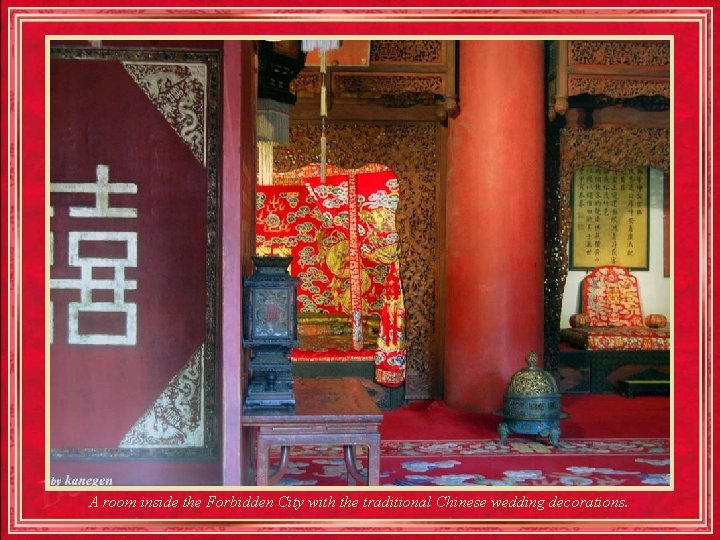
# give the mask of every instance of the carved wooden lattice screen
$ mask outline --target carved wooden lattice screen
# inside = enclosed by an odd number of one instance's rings
[[[326,84],[330,93],[327,125],[328,163],[349,169],[372,163],[388,166],[396,173],[400,186],[400,201],[396,216],[401,251],[400,266],[406,307],[407,373],[404,394],[405,399],[424,399],[440,396],[443,351],[444,245],[444,193],[446,157],[447,117],[457,108],[455,68],[455,42],[436,40],[371,40],[368,68],[327,64]],[[320,160],[319,100],[322,77],[317,67],[304,68],[290,86],[299,99],[291,111],[291,140],[289,145],[275,148],[274,171],[288,171]]]
[[[444,188],[446,155],[447,115],[456,109],[454,41],[433,40],[371,40],[370,46],[369,70],[350,66],[328,65],[327,82],[331,95],[327,128],[328,163],[349,169],[375,162],[389,167],[396,173],[400,186],[400,201],[396,216],[396,223],[400,239],[400,268],[406,307],[407,375],[404,391],[406,399],[424,399],[440,396],[443,348],[443,315],[444,277],[442,273],[444,252]],[[274,171],[282,172],[320,161],[319,97],[322,78],[316,67],[305,68],[290,86],[299,98],[291,111],[291,144],[275,148]]]
[[[400,202],[396,216],[401,248],[400,266],[407,314],[408,374],[406,386],[406,397],[420,399],[434,394],[438,376],[435,359],[436,297],[438,282],[437,224],[438,172],[438,139],[441,129],[437,123],[422,123],[414,125],[390,125],[351,123],[339,123],[328,126],[328,162],[350,168],[357,168],[368,163],[380,163],[388,166],[396,173],[400,184]],[[299,122],[291,128],[291,143],[275,153],[276,170],[282,172],[294,169],[301,165],[318,161],[318,143],[320,136],[320,125]]]

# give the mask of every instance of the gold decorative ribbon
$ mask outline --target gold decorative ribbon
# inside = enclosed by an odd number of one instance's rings
[[[362,350],[363,346],[362,321],[362,287],[359,234],[358,231],[358,211],[357,188],[357,179],[355,174],[351,173],[348,180],[349,229],[349,238],[350,248],[349,253],[350,275],[351,313],[353,344],[354,350]]]

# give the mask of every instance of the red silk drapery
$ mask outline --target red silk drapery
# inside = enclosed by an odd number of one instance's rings
[[[299,293],[300,309],[349,314],[353,329],[353,346],[357,351],[363,348],[362,318],[370,313],[378,313],[381,319],[375,361],[377,382],[389,386],[399,386],[405,379],[405,314],[398,260],[399,245],[395,222],[395,214],[399,199],[399,186],[395,173],[385,165],[372,164],[356,169],[344,169],[328,166],[326,178],[321,180],[319,164],[312,164],[300,169],[275,175],[276,183],[293,185],[258,186],[258,251],[262,254],[292,254],[294,269],[300,278]],[[315,243],[310,240],[314,229]],[[305,192],[297,184],[305,184]]]

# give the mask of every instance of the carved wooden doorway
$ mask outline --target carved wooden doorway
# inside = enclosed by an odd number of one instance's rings
[[[389,167],[396,173],[400,186],[400,202],[396,217],[401,249],[401,271],[407,314],[406,328],[408,351],[404,400],[438,398],[442,391],[443,324],[444,194],[446,160],[447,114],[455,105],[454,42],[423,40],[370,41],[369,48],[369,69],[337,65],[328,67],[328,90],[331,96],[326,130],[328,163],[345,168],[356,168],[369,163],[379,163]],[[318,110],[321,76],[316,67],[307,66],[292,84],[299,100],[291,110],[291,139],[289,144],[276,147],[274,154],[274,171],[285,172],[319,160],[321,128]]]

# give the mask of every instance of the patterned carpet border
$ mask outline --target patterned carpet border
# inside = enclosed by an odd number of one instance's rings
[[[501,446],[496,440],[381,441],[380,486],[657,486],[670,486],[670,440],[665,438],[621,439],[563,439],[559,448],[554,448],[543,440],[514,437]],[[291,451],[289,470],[279,485],[347,485],[347,476],[340,447],[298,446]],[[357,465],[363,470],[367,465],[367,454],[364,450],[358,453]]]
[[[555,448],[543,440],[515,437],[507,440],[505,445],[500,445],[497,439],[467,440],[405,440],[401,441],[389,440],[381,440],[381,457],[423,457],[505,456],[535,454],[550,455],[651,455],[668,454],[670,450],[670,442],[668,438],[644,438],[640,439],[622,438],[588,439],[561,439],[559,448]],[[342,457],[342,448],[335,446],[309,445],[298,445],[291,448],[290,456],[316,457]],[[359,447],[357,455],[364,455],[365,447]]]

